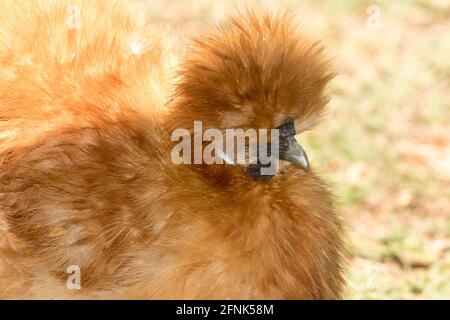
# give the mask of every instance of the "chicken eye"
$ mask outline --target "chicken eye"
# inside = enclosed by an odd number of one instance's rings
[[[296,135],[295,124],[293,119],[292,118],[288,118],[283,124],[276,128],[277,129],[279,130],[279,135],[280,139],[286,138],[291,136],[295,136]]]

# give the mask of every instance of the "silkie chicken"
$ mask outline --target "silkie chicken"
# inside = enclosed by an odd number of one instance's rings
[[[186,50],[180,50],[166,29],[148,21],[142,9],[126,2],[96,1],[19,1],[3,0],[0,4],[0,184],[0,297],[28,299],[108,299],[342,299],[344,287],[345,246],[343,225],[334,208],[333,199],[324,183],[314,173],[296,135],[314,126],[323,113],[328,100],[325,89],[332,76],[328,60],[324,58],[321,46],[298,33],[289,14],[258,14],[247,12],[227,21],[213,31],[196,38]],[[185,127],[191,135],[194,121],[201,121],[203,129],[280,129],[279,160],[273,175],[260,177],[261,164],[175,164],[170,157],[176,141],[171,141],[171,131]]]

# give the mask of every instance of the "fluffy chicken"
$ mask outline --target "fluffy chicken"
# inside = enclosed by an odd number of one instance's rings
[[[0,192],[0,298],[43,298],[235,299],[341,299],[343,290],[344,242],[342,222],[334,209],[332,197],[323,183],[309,166],[306,155],[294,136],[312,127],[321,117],[328,99],[324,91],[332,75],[319,45],[299,34],[288,15],[271,16],[247,13],[229,20],[215,30],[194,40],[181,59],[176,55],[179,51],[166,30],[148,21],[141,9],[130,6],[127,2],[95,1],[4,1],[0,3]],[[178,128],[192,129],[194,121],[201,121],[204,129],[281,129],[280,160],[273,175],[261,179],[250,164],[175,164],[171,157],[171,132]]]

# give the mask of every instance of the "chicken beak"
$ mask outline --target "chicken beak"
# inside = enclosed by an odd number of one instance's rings
[[[297,141],[294,136],[290,136],[285,138],[286,139],[284,148],[280,151],[279,155],[281,160],[287,161],[293,163],[301,168],[305,171],[309,171],[309,161],[306,153],[299,143]]]

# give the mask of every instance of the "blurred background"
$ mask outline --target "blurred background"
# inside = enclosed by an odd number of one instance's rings
[[[236,1],[222,0],[142,0],[156,19],[170,25],[182,37],[196,34],[223,20],[238,9],[249,8],[272,10],[279,9],[296,10],[301,29],[323,42],[328,48],[327,53],[334,61],[338,75],[330,86],[331,99],[328,116],[321,125],[303,136],[304,144],[313,165],[332,186],[339,202],[340,211],[348,225],[352,255],[350,263],[348,299],[450,299],[450,0],[377,1],[345,0]]]

